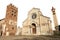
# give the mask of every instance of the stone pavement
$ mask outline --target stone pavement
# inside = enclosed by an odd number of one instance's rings
[[[60,40],[60,36],[3,36],[5,37],[0,37],[0,40]]]

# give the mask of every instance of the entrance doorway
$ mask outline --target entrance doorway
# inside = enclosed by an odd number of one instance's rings
[[[32,29],[32,33],[35,34],[36,34],[36,24],[34,23],[32,23],[33,28]]]

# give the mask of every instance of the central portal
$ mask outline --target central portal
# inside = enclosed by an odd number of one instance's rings
[[[32,23],[33,28],[32,29],[32,33],[35,34],[36,34],[36,24],[34,23]]]

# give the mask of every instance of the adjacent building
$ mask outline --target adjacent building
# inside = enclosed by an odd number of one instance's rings
[[[4,35],[3,34],[4,28],[3,27],[5,20],[4,19],[6,18],[0,20],[0,36]]]
[[[21,29],[19,25],[17,28],[17,30],[16,35],[20,35],[18,36],[22,35],[22,27]]]

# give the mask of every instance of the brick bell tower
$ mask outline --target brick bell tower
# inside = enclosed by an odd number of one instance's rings
[[[11,4],[7,6],[6,15],[5,22],[6,22],[5,35],[15,35],[17,28],[17,20],[18,8],[17,8],[13,5]]]
[[[53,14],[54,25],[57,32],[59,30],[58,25],[58,23],[56,15],[55,8],[53,6],[51,10],[52,12],[53,13],[52,16]]]

